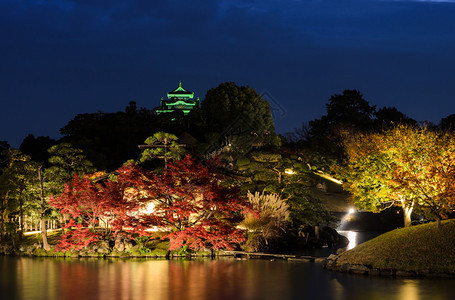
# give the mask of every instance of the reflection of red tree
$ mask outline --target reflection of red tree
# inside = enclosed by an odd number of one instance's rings
[[[209,261],[170,261],[169,272],[169,285],[168,290],[170,299],[243,299],[246,295],[254,293],[254,286],[250,285],[248,269],[248,263],[238,261],[231,260]]]
[[[60,279],[60,284],[58,288],[58,299],[87,299],[87,294],[92,299],[142,299],[139,297],[134,297],[134,294],[139,292],[134,290],[132,271],[132,262],[115,262],[92,260],[77,260],[79,261],[69,262],[67,261],[61,262],[58,272]],[[145,285],[145,282],[139,283]]]
[[[24,299],[36,298],[53,300],[68,299],[98,299],[102,300],[121,299],[187,300],[240,299],[277,299],[286,298],[286,291],[293,293],[292,286],[295,290],[296,281],[302,282],[302,291],[312,287],[311,276],[303,278],[302,266],[279,261],[272,262],[266,261],[237,261],[230,258],[225,260],[180,261],[174,260],[96,260],[86,259],[62,260],[46,259],[41,261],[36,259],[28,259],[28,264],[24,264],[23,280],[22,286],[28,286],[20,292]],[[292,268],[299,270],[293,273]],[[34,291],[32,295],[28,291]]]
[[[60,278],[58,288],[57,299],[85,299],[89,293],[95,297],[99,294],[99,288],[97,283],[99,282],[99,271],[96,267],[96,263],[92,269],[86,263],[82,263],[78,261],[60,261],[57,274]]]

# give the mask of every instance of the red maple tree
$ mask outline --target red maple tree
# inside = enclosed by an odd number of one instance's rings
[[[169,239],[171,251],[184,246],[190,249],[233,249],[233,244],[245,241],[244,231],[235,227],[245,212],[251,209],[246,199],[240,196],[238,188],[223,186],[221,182],[222,176],[217,172],[215,164],[199,162],[187,155],[184,159],[171,163],[161,173],[145,170],[134,164],[126,165],[117,170],[118,175],[115,180],[108,179],[102,184],[93,182],[87,177],[80,178],[76,176],[72,182],[66,185],[63,193],[58,197],[51,199],[51,204],[65,214],[70,214],[72,219],[78,221],[68,223],[65,227],[74,228],[75,224],[81,228],[67,232],[62,238],[59,244],[60,249],[74,248],[79,249],[102,238],[95,230],[101,220],[107,220],[113,235],[128,233],[133,234],[159,236],[163,239]],[[151,204],[154,210],[146,210]]]

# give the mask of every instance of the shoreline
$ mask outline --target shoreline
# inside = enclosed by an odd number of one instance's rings
[[[340,273],[345,273],[353,275],[358,275],[376,277],[403,278],[455,278],[455,273],[449,272],[434,272],[430,269],[414,270],[403,270],[391,268],[374,268],[370,265],[362,264],[351,264],[347,263],[341,264],[337,264],[337,260],[339,256],[334,255],[328,257],[326,263],[323,263],[323,268],[329,271]]]
[[[337,261],[340,255],[336,255],[332,254],[328,257],[320,257],[304,255],[299,255],[272,253],[254,252],[223,250],[211,252],[209,251],[187,254],[178,254],[171,251],[164,255],[133,255],[127,252],[111,254],[97,255],[82,255],[79,253],[68,251],[64,253],[41,250],[38,254],[18,253],[13,254],[0,252],[0,256],[22,257],[35,258],[53,258],[76,259],[97,259],[101,260],[118,259],[152,259],[161,260],[184,259],[192,260],[195,259],[210,259],[232,257],[232,259],[245,261],[250,260],[267,260],[271,261],[278,260],[301,263],[317,263],[321,264],[323,269],[332,272],[348,274],[354,276],[396,278],[444,278],[451,279],[455,278],[455,273],[449,272],[434,272],[429,269],[415,270],[404,270],[389,268],[374,268],[370,265],[362,264],[350,264],[346,263],[340,264]],[[5,248],[0,245],[0,249]]]
[[[24,247],[24,250],[14,249],[10,246],[0,245],[0,256],[32,257],[67,258],[97,258],[101,259],[118,258],[134,258],[157,259],[187,258],[185,259],[202,258],[231,257],[235,259],[243,260],[256,259],[271,260],[280,259],[285,261],[304,262],[326,263],[327,259],[326,257],[320,257],[305,255],[299,255],[272,253],[239,251],[229,250],[207,251],[200,251],[193,253],[188,253],[182,254],[177,251],[169,251],[165,254],[133,254],[130,252],[118,252],[114,251],[110,253],[83,254],[79,252],[75,251],[55,252],[52,250],[47,251],[41,248],[33,248],[33,246]],[[5,251],[8,247],[10,251]]]

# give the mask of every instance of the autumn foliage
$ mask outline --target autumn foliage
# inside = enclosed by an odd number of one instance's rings
[[[375,210],[389,203],[401,205],[405,213],[405,226],[410,225],[412,210],[423,214],[430,219],[435,219],[439,221],[447,216],[455,208],[455,137],[452,133],[432,131],[428,129],[403,125],[399,125],[381,133],[359,134],[345,135],[345,146],[347,157],[345,172],[345,187],[352,193],[354,202],[362,207]]]
[[[69,215],[71,221],[66,224],[67,232],[62,238],[58,246],[61,249],[80,249],[90,243],[120,234],[161,236],[161,238],[170,240],[171,250],[184,246],[190,249],[232,249],[234,243],[239,243],[245,240],[244,232],[236,228],[236,224],[241,220],[242,212],[250,210],[247,200],[239,196],[237,188],[225,187],[220,184],[221,176],[210,163],[203,164],[187,155],[184,159],[171,163],[161,173],[145,170],[135,164],[129,164],[118,169],[116,178],[108,179],[101,183],[95,183],[87,177],[80,178],[75,176],[72,182],[66,185],[63,193],[58,197],[52,198],[50,202],[65,215]],[[96,230],[103,224],[106,230]]]

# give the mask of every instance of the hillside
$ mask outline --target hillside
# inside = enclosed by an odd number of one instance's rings
[[[398,270],[407,272],[411,271],[420,276],[421,275],[437,273],[450,274],[455,274],[455,220],[449,220],[442,222],[441,228],[437,228],[435,223],[430,223],[406,228],[402,228],[391,231],[377,237],[341,254],[334,260],[329,268],[342,271],[348,271],[346,265],[359,265],[366,266],[365,273],[372,270]]]

